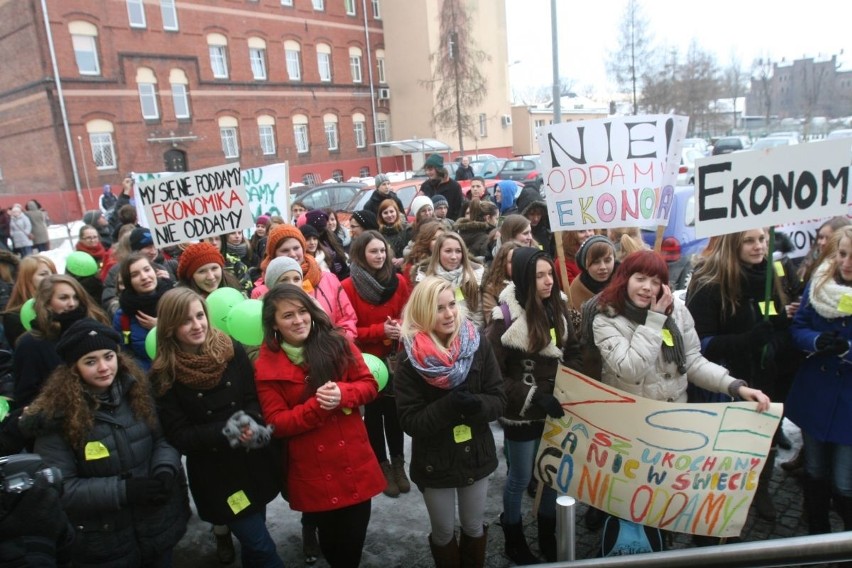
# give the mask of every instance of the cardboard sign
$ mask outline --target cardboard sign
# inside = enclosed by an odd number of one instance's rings
[[[687,130],[688,118],[674,115],[650,115],[612,118],[556,124],[540,129],[538,140],[542,153],[543,180],[551,227],[554,231],[664,225],[668,222],[680,160],[681,144]]]
[[[773,404],[767,413],[757,413],[753,402],[706,404],[686,404],[658,402],[621,391],[562,366],[556,378],[555,395],[567,413],[559,420],[548,418],[535,464],[535,476],[555,489],[620,518],[670,531],[721,537],[738,535],[744,525],[773,436],[782,416],[783,405]]]
[[[850,199],[849,184],[849,167],[852,156],[852,139],[837,139],[752,151],[739,152],[697,160],[695,169],[696,213],[696,237],[707,237],[817,218],[847,214]]]
[[[248,199],[243,185],[239,164],[232,164],[177,174],[143,182],[136,187],[136,199],[143,205],[156,248],[160,248],[185,242],[197,241],[205,238],[250,228],[254,222],[248,210]]]

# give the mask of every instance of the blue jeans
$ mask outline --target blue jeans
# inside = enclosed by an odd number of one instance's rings
[[[229,528],[240,542],[241,546],[241,559],[243,567],[283,568],[284,564],[277,553],[276,546],[269,533],[265,523],[265,508],[228,523]]]
[[[810,479],[830,482],[835,492],[844,497],[852,497],[852,446],[838,444],[820,441],[803,432],[804,446],[805,470]]]
[[[522,519],[521,506],[524,494],[532,476],[536,447],[538,440],[522,441],[514,441],[506,439],[505,444],[508,454],[509,469],[503,493],[504,522],[511,525],[520,523]],[[543,491],[539,514],[544,517],[555,518],[556,491],[550,487],[545,485]]]

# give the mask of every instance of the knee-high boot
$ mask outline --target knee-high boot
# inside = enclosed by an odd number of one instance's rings
[[[769,487],[773,472],[777,450],[773,446],[770,450],[763,469],[760,475],[758,484],[753,503],[760,518],[769,521],[775,521],[777,513],[773,503]]]
[[[432,555],[435,562],[436,568],[460,568],[459,546],[454,535],[449,543],[442,546],[438,546],[434,544],[430,535],[428,539]]]
[[[540,551],[548,562],[556,562],[557,549],[556,536],[556,519],[553,517],[548,517],[541,515],[537,515],[538,531],[538,542]]]
[[[808,531],[810,535],[826,534],[831,532],[829,517],[831,498],[831,489],[828,481],[814,479],[806,475],[803,480],[803,492],[804,508],[807,515]]]
[[[469,536],[462,531],[460,537],[459,547],[460,565],[461,568],[483,568],[485,564],[488,526],[484,524],[482,536],[474,537]]]

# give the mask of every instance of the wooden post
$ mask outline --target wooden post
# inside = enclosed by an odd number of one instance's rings
[[[557,255],[557,259],[554,260],[558,263],[557,268],[559,271],[564,292],[568,299],[568,305],[569,309],[573,305],[571,300],[570,287],[565,260],[565,253],[562,240],[563,231],[557,231],[554,233]]]
[[[654,251],[660,254],[661,250],[662,242],[663,238],[663,234],[666,228],[665,224],[657,226],[654,247]]]

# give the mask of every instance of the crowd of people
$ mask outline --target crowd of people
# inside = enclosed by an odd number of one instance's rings
[[[168,566],[190,516],[189,495],[200,518],[211,525],[221,563],[233,562],[237,537],[243,566],[284,566],[266,524],[267,507],[280,493],[301,516],[303,552],[309,564],[322,555],[332,567],[359,565],[370,522],[372,499],[381,493],[393,499],[417,486],[432,528],[425,540],[437,566],[484,566],[487,540],[486,494],[499,460],[491,422],[499,422],[507,464],[500,521],[507,556],[518,565],[556,560],[555,489],[537,486],[532,467],[547,417],[560,418],[565,412],[553,389],[560,364],[639,396],[670,402],[751,401],[759,412],[785,399],[787,416],[804,431],[803,458],[784,467],[803,468],[805,509],[811,534],[828,533],[830,502],[852,530],[852,354],[852,227],[845,216],[823,224],[813,251],[799,265],[769,256],[769,230],[757,229],[713,238],[698,258],[687,290],[671,290],[667,263],[632,230],[563,232],[557,248],[542,197],[502,180],[489,195],[481,178],[473,178],[466,196],[436,154],[425,161],[429,177],[407,213],[383,174],[376,177],[373,198],[344,225],[336,213],[292,203],[289,222],[277,215],[260,215],[248,235],[240,231],[158,250],[149,230],[137,224],[131,177],[116,198],[106,186],[100,209],[86,212],[75,249],[93,257],[96,267],[83,273],[69,263],[62,275],[48,257],[33,253],[50,245],[37,239],[34,219],[47,222],[38,204],[9,212],[14,254],[0,258],[0,277],[5,294],[2,346],[13,355],[0,384],[12,407],[0,430],[2,456],[31,451],[62,473],[62,498],[53,497],[54,522],[33,521],[32,536],[19,524],[0,545],[1,562],[52,555],[57,565],[116,566]],[[245,346],[213,325],[206,298],[223,287],[262,301],[262,344]],[[789,443],[779,428],[753,503],[761,519],[777,515],[767,489],[777,444]],[[524,534],[524,493],[538,491],[536,555]],[[0,495],[0,525],[13,518],[22,496]],[[390,377],[382,391],[364,355],[383,360]],[[606,513],[589,507],[585,523],[599,528]]]

